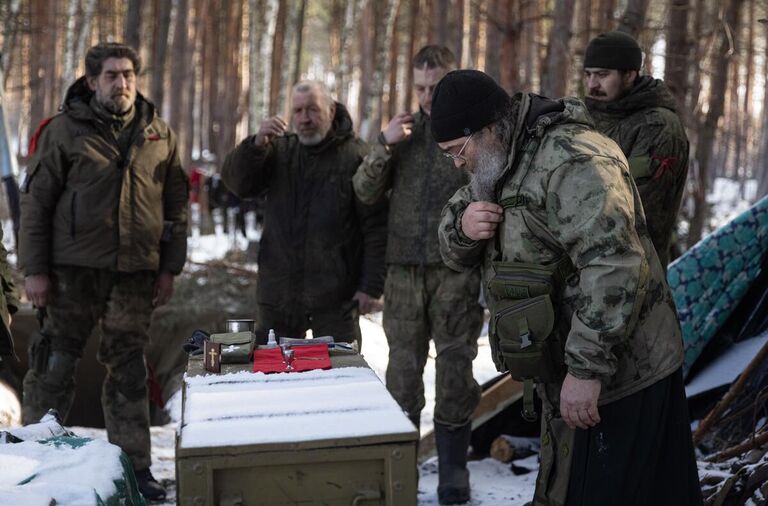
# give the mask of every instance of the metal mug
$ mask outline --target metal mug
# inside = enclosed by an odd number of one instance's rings
[[[236,332],[240,332],[249,331],[254,332],[255,327],[255,323],[253,319],[228,319],[227,322],[227,331],[232,333]]]

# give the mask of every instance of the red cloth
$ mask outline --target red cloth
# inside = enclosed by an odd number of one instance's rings
[[[277,347],[275,348],[261,349],[254,350],[254,359],[253,372],[262,372],[266,373],[279,372],[298,372],[319,369],[330,369],[331,365],[327,343],[318,343],[320,344],[302,345],[293,346],[294,354],[293,370],[289,371],[283,359],[281,348]]]

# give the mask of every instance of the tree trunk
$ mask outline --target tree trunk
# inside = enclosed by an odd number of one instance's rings
[[[293,74],[291,84],[294,84],[298,82],[301,76],[301,60],[303,40],[304,23],[306,7],[306,0],[301,0],[300,3],[294,27],[296,35],[296,38]]]
[[[505,26],[502,22],[502,15],[505,11],[502,4],[502,0],[489,0],[488,9],[486,16],[486,43],[485,72],[498,82],[501,77],[501,69],[500,62],[501,56],[500,52]]]
[[[170,82],[174,84],[174,91],[170,96],[170,105],[167,116],[169,124],[176,134],[179,141],[179,150],[183,160],[185,148],[180,140],[185,138],[185,129],[192,126],[182,122],[182,112],[185,107],[185,102],[188,98],[186,94],[186,84],[188,80],[195,77],[190,75],[192,69],[186,65],[186,56],[189,40],[189,0],[176,0],[175,11],[174,31],[171,52]]]
[[[664,80],[671,92],[675,96],[678,108],[682,112],[689,90],[688,79],[689,65],[688,56],[690,48],[688,41],[688,15],[690,7],[690,0],[670,0],[669,10]],[[689,119],[683,115],[684,120]]]
[[[171,13],[172,2],[168,0],[157,0],[156,7],[157,18],[154,27],[154,46],[152,66],[152,74],[150,92],[149,97],[160,111],[163,110],[165,75],[165,68]]]
[[[358,36],[360,51],[360,79],[358,99],[358,112],[357,117],[358,131],[364,133],[370,121],[371,109],[372,84],[375,64],[376,44],[381,23],[376,22],[376,12],[375,8],[378,2],[363,0],[361,21],[359,25]]]
[[[401,17],[402,0],[396,0],[396,7],[392,27],[392,31],[389,36],[390,39],[388,59],[388,63],[389,79],[387,97],[387,119],[391,119],[398,111],[397,97],[398,97],[397,89],[398,65],[399,42],[400,40],[398,28]]]
[[[77,16],[80,0],[68,0],[67,11],[67,18],[65,34],[64,51],[64,68],[61,78],[62,88],[65,89],[74,81],[74,76],[76,68],[75,61],[75,40],[77,20]]]
[[[718,27],[718,35],[719,41],[711,81],[709,108],[704,122],[700,126],[695,157],[698,162],[697,184],[694,191],[694,213],[691,221],[688,242],[689,247],[701,239],[709,213],[706,200],[711,157],[711,148],[714,140],[718,122],[723,113],[725,93],[727,85],[729,65],[733,55],[729,34],[738,33],[739,23],[739,15],[743,0],[730,0],[726,8],[725,19],[725,27]]]
[[[616,7],[616,0],[599,0],[599,8],[598,6],[599,13],[597,25],[598,31],[601,33],[607,32],[613,30],[615,25],[615,19],[614,19]]]
[[[743,198],[746,197],[745,192],[745,184],[748,177],[754,177],[753,170],[753,151],[752,112],[754,59],[754,29],[756,21],[755,16],[755,0],[749,0],[748,26],[746,60],[745,87],[742,110],[743,120],[741,131],[744,140],[743,145],[743,151],[739,153],[740,160],[744,160],[744,167],[740,174],[740,192]]]
[[[379,30],[375,53],[376,57],[373,75],[373,85],[371,89],[371,99],[370,103],[373,108],[367,116],[371,120],[367,122],[361,121],[360,130],[360,137],[369,142],[373,140],[381,129],[383,118],[383,86],[384,78],[388,73],[388,50],[390,43],[390,37],[394,34],[395,14],[401,0],[387,0],[379,3],[383,12],[379,11],[377,19],[381,19],[383,30]]]
[[[201,124],[203,87],[204,77],[202,72],[203,66],[200,62],[204,56],[203,46],[204,34],[204,23],[205,17],[202,13],[206,12],[208,5],[208,0],[193,0],[195,16],[192,25],[192,31],[189,35],[185,57],[185,67],[190,70],[190,77],[187,81],[184,115],[182,121],[186,127],[183,144],[184,148],[183,152],[187,158],[187,163],[191,162],[196,140],[198,140],[197,147],[199,152],[203,150],[201,141],[202,129]]]
[[[635,38],[639,38],[641,32],[644,26],[646,14],[650,0],[629,0],[626,8],[620,20],[617,30],[630,34]]]
[[[30,0],[29,7],[30,50],[28,56],[30,99],[30,128],[33,132],[45,116],[46,112],[46,91],[45,80],[46,76],[51,70],[46,63],[46,57],[52,45],[49,40],[48,22],[49,7],[44,0]]]
[[[520,18],[519,13],[520,0],[509,0],[504,7],[504,16],[500,19],[504,20],[502,45],[501,50],[500,59],[503,64],[501,66],[500,85],[510,93],[518,92],[519,82],[520,42],[523,24]]]
[[[708,43],[708,38],[703,37],[703,22],[706,7],[705,0],[696,0],[696,7],[694,8],[693,39],[694,48],[692,61],[696,63],[692,67],[691,80],[690,84],[691,88],[687,103],[687,107],[685,107],[686,115],[688,119],[687,124],[692,125],[698,122],[699,118],[700,107],[699,100],[702,86],[701,81],[701,71],[702,61],[704,60],[705,48]],[[698,131],[693,129],[694,134],[698,136]]]
[[[563,0],[556,3],[554,14],[554,20],[550,34],[547,50],[546,69],[542,78],[542,91],[545,96],[557,98],[565,95],[570,71],[569,45],[571,36],[571,26],[574,10],[575,0]]]
[[[451,31],[454,35],[447,45],[454,53],[457,62],[459,67],[462,67],[461,63],[463,58],[465,32],[465,3],[470,0],[455,0],[454,5],[450,7],[454,11],[453,23],[451,23]]]
[[[14,50],[17,44],[19,30],[18,27],[18,20],[21,9],[21,0],[11,0],[7,7],[6,17],[4,22],[3,37],[3,45],[0,51],[0,55],[2,55],[2,65],[4,74],[2,83],[4,88],[7,86],[8,78],[13,67],[13,62]]]
[[[480,56],[480,24],[481,13],[484,7],[485,0],[468,1],[467,3],[469,6],[469,37],[467,43],[468,58],[466,62],[466,68],[480,68],[481,57]]]
[[[142,0],[128,0],[128,4],[124,27],[124,34],[123,39],[125,44],[139,51],[140,47],[141,22]]]
[[[413,75],[413,67],[411,64],[412,59],[415,55],[417,50],[416,45],[418,20],[420,3],[419,0],[411,0],[411,7],[409,16],[408,39],[408,50],[406,58],[406,71],[404,93],[405,91],[404,107],[406,111],[412,111]]]
[[[358,22],[363,8],[363,0],[347,0],[344,18],[344,27],[342,31],[340,63],[340,68],[337,77],[337,96],[339,101],[346,105],[349,98],[349,82],[351,81],[353,48],[352,43],[354,39],[355,33],[354,29]]]
[[[272,47],[273,47],[271,62],[272,62],[270,76],[271,76],[270,87],[269,116],[277,114],[280,110],[279,98],[281,89],[283,85],[282,78],[283,74],[282,69],[282,64],[284,57],[283,51],[285,35],[287,14],[288,6],[286,0],[278,0],[278,5],[275,30],[274,34]]]

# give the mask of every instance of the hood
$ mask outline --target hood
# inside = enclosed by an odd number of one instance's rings
[[[582,101],[573,97],[566,97],[556,100],[530,93],[518,93],[511,97],[512,115],[515,119],[515,132],[511,137],[506,165],[496,182],[497,186],[503,182],[509,170],[514,166],[515,158],[519,151],[525,144],[527,139],[534,137],[542,137],[547,129],[553,125],[570,124],[578,124],[590,127],[594,126],[586,107]]]
[[[60,108],[61,111],[77,119],[92,119],[96,117],[89,104],[94,93],[87,84],[86,76],[81,76],[67,90],[63,103]],[[147,123],[151,123],[155,114],[155,106],[142,95],[137,92],[135,104],[137,111],[146,119]]]
[[[529,135],[542,136],[547,127],[556,124],[581,124],[592,127],[593,123],[583,102],[573,97],[566,97],[556,100],[534,94],[523,95],[527,100],[522,100],[520,110],[525,116],[525,128]]]
[[[602,113],[621,116],[628,116],[640,110],[657,107],[665,108],[675,112],[677,108],[675,99],[668,87],[662,80],[647,76],[640,76],[628,94],[620,99],[610,102],[603,102],[586,97],[585,102],[591,113]]]

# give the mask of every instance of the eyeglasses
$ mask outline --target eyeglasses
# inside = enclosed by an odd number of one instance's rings
[[[474,134],[474,132],[469,135],[457,154],[454,154],[446,151],[442,153],[445,157],[450,159],[454,161],[459,161],[465,163],[467,162],[466,158],[462,156],[462,154],[466,147],[469,141]]]

